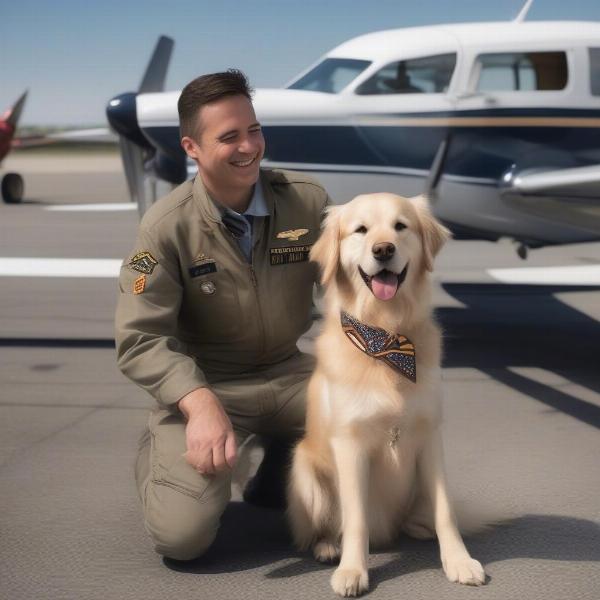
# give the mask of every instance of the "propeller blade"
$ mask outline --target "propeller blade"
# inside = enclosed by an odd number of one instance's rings
[[[159,92],[164,90],[166,76],[174,43],[173,39],[162,35],[157,42],[152,56],[149,62],[138,90],[138,93],[142,93]]]

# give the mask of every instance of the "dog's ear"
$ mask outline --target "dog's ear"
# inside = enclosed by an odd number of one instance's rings
[[[418,216],[422,237],[424,268],[429,271],[433,271],[433,261],[443,245],[450,236],[450,231],[438,222],[434,217],[431,212],[428,200],[425,196],[418,196],[410,199],[416,210]]]
[[[310,251],[310,259],[319,264],[321,271],[321,285],[327,285],[335,275],[339,264],[340,244],[340,206],[329,206],[326,210],[326,216],[322,225],[321,235]]]

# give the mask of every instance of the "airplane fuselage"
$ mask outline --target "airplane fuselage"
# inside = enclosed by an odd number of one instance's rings
[[[258,89],[253,102],[267,142],[264,165],[312,172],[326,187],[335,202],[345,202],[361,192],[390,191],[406,195],[429,192],[436,215],[451,226],[457,235],[490,239],[509,236],[532,246],[586,241],[600,238],[600,23],[487,23],[398,29],[365,35],[338,46],[288,84],[287,89]],[[185,159],[180,147],[176,103],[180,92],[137,95],[137,118],[141,131],[158,153],[180,161]]]

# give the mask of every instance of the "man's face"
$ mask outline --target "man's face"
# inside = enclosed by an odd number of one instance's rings
[[[264,154],[265,142],[251,102],[243,94],[225,97],[202,107],[198,112],[196,140],[185,136],[182,140],[182,145],[187,154],[197,162],[203,181],[211,191],[225,193],[229,190],[236,191],[248,189],[255,184],[258,178],[260,162]],[[226,202],[226,197],[218,199]]]

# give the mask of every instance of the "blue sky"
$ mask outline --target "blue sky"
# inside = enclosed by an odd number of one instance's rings
[[[16,2],[0,0],[0,71],[3,75],[0,90],[0,111],[4,110],[28,87],[30,93],[22,120],[22,125],[87,125],[104,123],[104,108],[109,98],[119,93],[136,89],[157,37],[164,33],[174,38],[176,43],[167,80],[167,89],[178,89],[197,75],[236,66],[245,71],[255,87],[279,87],[330,48],[350,38],[370,31],[423,24],[513,19],[524,0],[294,0],[232,0],[206,1],[106,0],[92,3],[72,0],[20,0]],[[528,20],[600,20],[600,0],[534,0]]]

